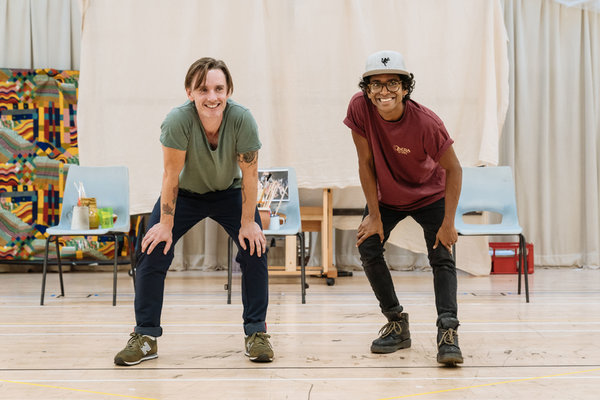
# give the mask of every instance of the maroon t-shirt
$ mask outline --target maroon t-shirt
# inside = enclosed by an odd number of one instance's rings
[[[378,200],[382,205],[401,210],[414,210],[430,204],[444,197],[445,193],[445,170],[438,164],[441,156],[453,142],[439,117],[429,109],[411,100],[406,101],[404,114],[400,120],[391,122],[383,119],[370,99],[360,92],[352,96],[344,123],[353,131],[367,139],[373,153],[378,192]]]

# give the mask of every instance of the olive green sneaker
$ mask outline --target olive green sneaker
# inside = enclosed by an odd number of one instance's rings
[[[149,336],[143,335],[133,332],[129,335],[132,337],[128,340],[126,347],[117,354],[114,359],[114,363],[117,365],[126,366],[130,366],[138,364],[143,361],[153,359],[158,357],[157,350],[157,343],[156,339]]]
[[[257,332],[245,338],[245,355],[248,356],[251,361],[258,362],[270,362],[273,360],[274,354],[272,346],[269,341],[270,335],[263,332]]]

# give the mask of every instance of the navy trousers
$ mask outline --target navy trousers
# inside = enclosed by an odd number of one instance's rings
[[[429,259],[433,274],[435,299],[438,318],[447,317],[457,318],[457,282],[455,262],[453,257],[447,249],[440,243],[437,248],[433,249],[437,232],[444,218],[445,200],[441,199],[432,204],[413,211],[400,211],[379,205],[384,233],[384,240],[382,244],[378,235],[369,236],[358,248],[365,273],[378,300],[382,313],[389,319],[394,317],[403,310],[396,295],[391,275],[383,255],[385,243],[388,239],[393,228],[403,219],[410,215],[423,228]],[[369,213],[366,206],[363,218]]]
[[[160,324],[164,293],[164,281],[168,270],[173,260],[175,243],[191,228],[200,221],[208,217],[220,224],[233,239],[238,248],[237,260],[240,264],[242,275],[242,294],[244,331],[247,336],[257,332],[266,332],[266,315],[268,303],[268,271],[266,253],[258,257],[255,251],[252,256],[248,253],[249,247],[246,240],[246,251],[240,247],[238,236],[241,225],[242,197],[241,189],[235,189],[199,194],[180,189],[177,199],[172,233],[173,244],[165,256],[164,252],[165,242],[161,243],[155,247],[151,254],[141,253],[136,266],[136,292],[135,297],[136,333],[158,337],[162,335],[162,328]],[[155,205],[149,221],[148,229],[160,221],[160,197]],[[261,226],[259,212],[255,210],[255,221]]]

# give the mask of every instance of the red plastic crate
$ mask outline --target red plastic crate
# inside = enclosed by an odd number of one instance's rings
[[[489,242],[490,254],[492,259],[491,274],[518,274],[518,254],[519,242]],[[528,273],[530,274],[534,273],[533,243],[527,243],[526,248],[528,269]]]

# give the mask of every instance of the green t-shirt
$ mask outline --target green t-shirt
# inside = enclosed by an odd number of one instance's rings
[[[237,162],[237,155],[251,151],[255,151],[261,148],[261,143],[258,136],[258,128],[256,122],[248,109],[228,98],[219,132],[218,145],[215,151],[211,149],[203,127],[194,104],[188,101],[182,105],[171,110],[162,123],[160,141],[164,146],[186,151],[186,160],[179,177],[179,187],[199,194],[241,187],[241,171]]]

